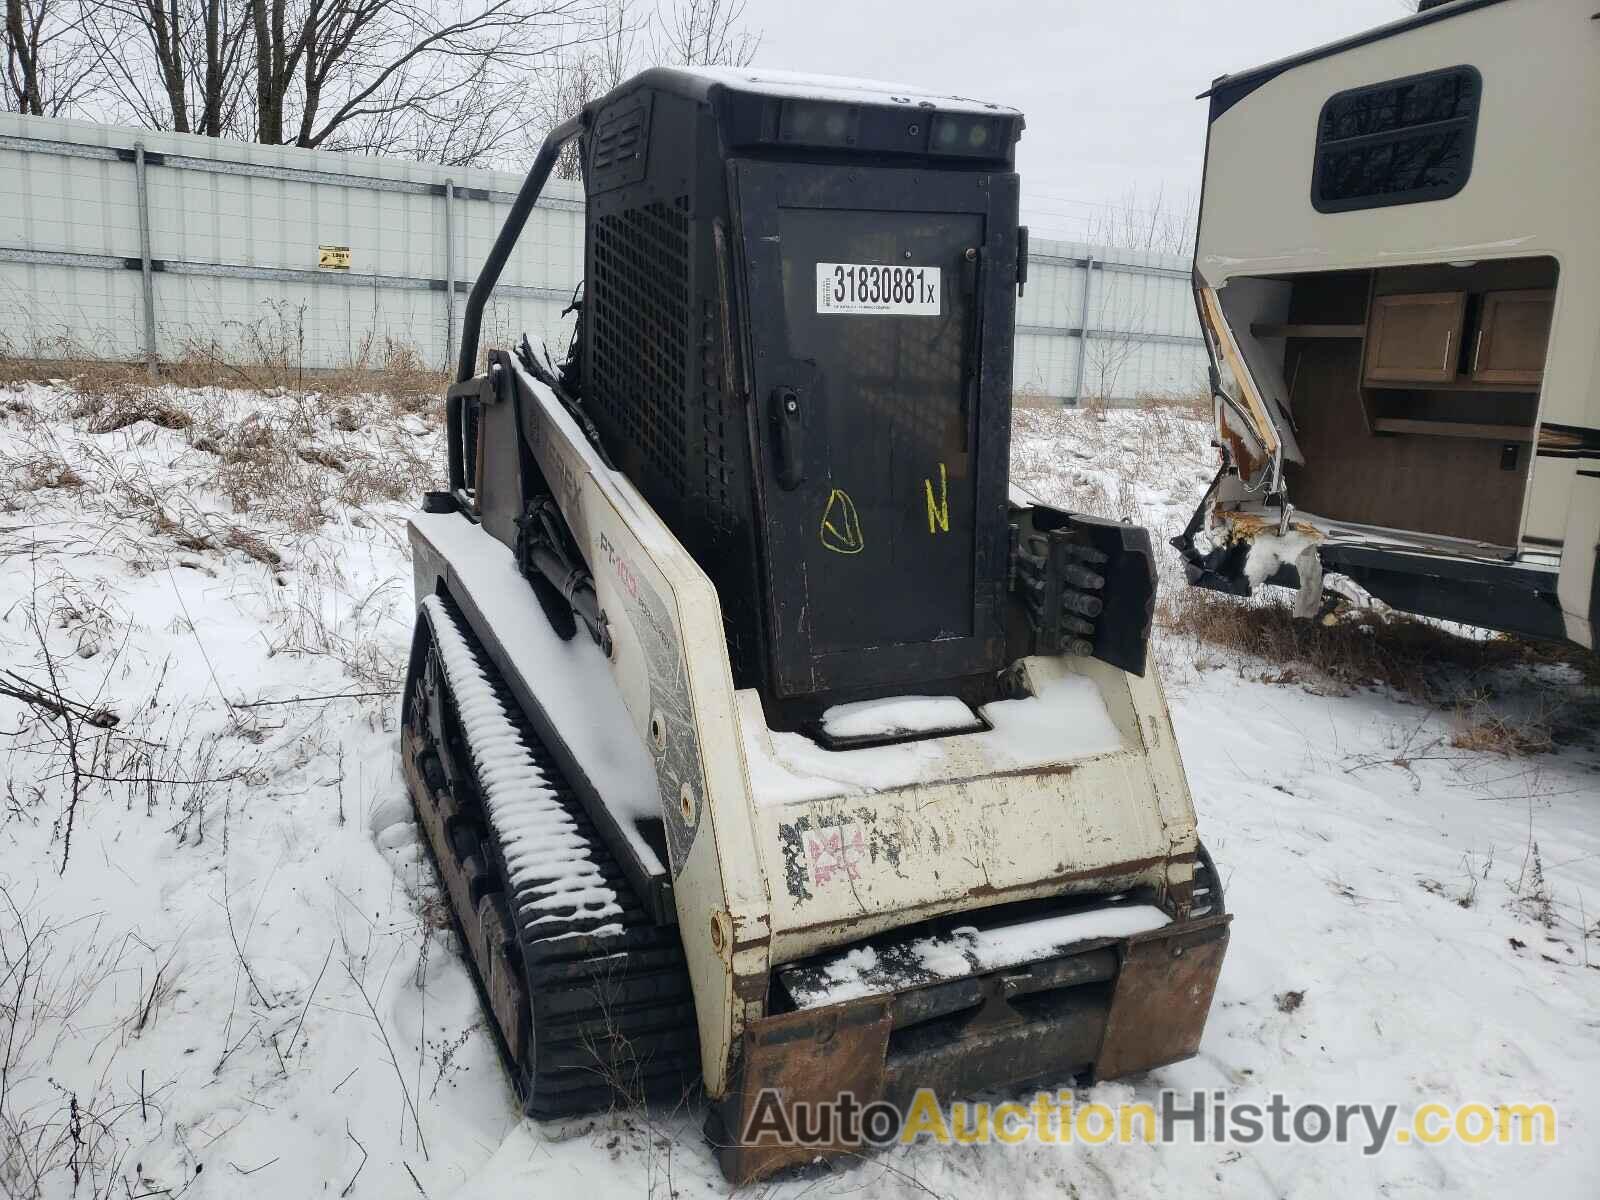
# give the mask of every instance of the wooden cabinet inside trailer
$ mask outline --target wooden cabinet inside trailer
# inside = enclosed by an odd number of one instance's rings
[[[1286,278],[1291,290],[1283,320],[1250,326],[1255,339],[1280,339],[1287,406],[1304,462],[1285,464],[1289,499],[1302,511],[1355,524],[1458,538],[1512,548],[1518,543],[1557,277],[1554,260],[1540,258],[1319,273]]]
[[[1464,291],[1390,294],[1374,297],[1366,327],[1364,380],[1370,387],[1396,383],[1448,383],[1456,377],[1467,298]]]
[[[1522,289],[1486,292],[1483,296],[1472,351],[1469,376],[1474,383],[1536,387],[1541,383],[1548,344],[1554,301],[1554,289]]]

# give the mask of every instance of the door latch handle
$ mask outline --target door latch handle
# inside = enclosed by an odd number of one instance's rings
[[[792,387],[780,386],[771,393],[771,412],[776,480],[783,490],[793,490],[805,482],[806,474],[804,456],[804,417],[799,390]]]

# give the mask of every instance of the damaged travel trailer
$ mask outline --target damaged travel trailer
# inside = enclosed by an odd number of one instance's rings
[[[1207,93],[1210,115],[1194,276],[1197,306],[1212,358],[1214,410],[1222,468],[1178,544],[1193,584],[1245,596],[1263,582],[1299,587],[1302,614],[1318,611],[1325,572],[1341,573],[1400,610],[1594,647],[1600,615],[1600,202],[1600,3],[1595,0],[1455,0],[1335,44],[1218,79]]]

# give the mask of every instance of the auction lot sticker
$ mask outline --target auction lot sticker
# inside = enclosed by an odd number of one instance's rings
[[[817,267],[817,313],[939,316],[941,311],[941,270],[937,267],[901,265],[849,264],[818,262]]]

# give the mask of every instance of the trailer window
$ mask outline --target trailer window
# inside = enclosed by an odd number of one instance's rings
[[[1471,66],[1460,66],[1337,93],[1324,104],[1319,120],[1311,199],[1317,212],[1332,213],[1442,199],[1454,195],[1464,187],[1470,173],[1482,82],[1479,72]]]

